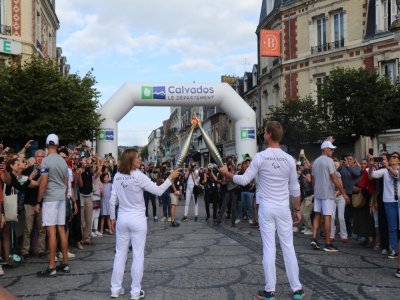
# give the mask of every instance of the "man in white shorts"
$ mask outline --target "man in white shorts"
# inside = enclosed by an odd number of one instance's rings
[[[304,293],[299,278],[299,269],[293,243],[293,230],[292,232],[293,221],[289,205],[289,196],[292,196],[294,200],[294,222],[298,224],[301,220],[300,203],[300,187],[297,178],[297,173],[294,159],[289,155],[280,149],[280,142],[283,137],[283,129],[280,123],[276,121],[272,121],[267,124],[264,135],[265,142],[269,147],[265,150],[260,152],[255,155],[249,166],[243,175],[236,175],[229,173],[226,165],[219,170],[226,178],[233,179],[233,183],[243,186],[248,184],[258,175],[258,187],[256,200],[259,205],[258,218],[263,245],[263,263],[265,279],[265,284],[264,289],[259,290],[256,297],[261,300],[275,300],[276,280],[276,268],[275,264],[276,256],[276,250],[275,233],[278,233],[281,248],[283,253],[286,271],[290,286],[293,292],[292,299],[297,300],[303,299]]]
[[[41,176],[38,195],[38,203],[33,210],[38,214],[42,203],[42,225],[47,227],[47,231],[49,240],[49,266],[43,271],[36,273],[40,277],[55,277],[57,273],[56,269],[64,273],[69,273],[70,269],[68,263],[68,242],[64,228],[66,215],[66,200],[68,189],[68,167],[64,159],[59,156],[57,152],[59,141],[57,135],[51,133],[46,140],[46,146],[48,150],[48,156],[42,161],[41,172]],[[56,268],[55,258],[57,245],[56,236],[56,228],[59,236],[63,256],[62,263]]]
[[[342,185],[335,174],[336,170],[332,157],[335,147],[330,140],[326,140],[321,145],[322,154],[314,161],[312,169],[312,181],[314,188],[314,211],[315,215],[313,221],[313,238],[310,245],[316,250],[320,249],[317,239],[317,234],[321,216],[322,214],[324,217],[325,239],[325,245],[323,250],[327,252],[336,252],[339,250],[330,242],[331,222],[331,217],[335,212],[335,185],[347,203],[349,199]]]

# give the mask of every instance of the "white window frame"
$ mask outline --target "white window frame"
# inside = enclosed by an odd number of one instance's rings
[[[397,13],[397,9],[396,0],[376,0],[375,10],[376,14],[376,31],[378,32],[382,32],[389,31],[391,23],[395,20]]]
[[[384,61],[380,62],[380,69],[381,75],[388,76],[393,84],[394,84],[397,82],[399,74],[399,61],[398,59],[394,59],[392,60]]]
[[[335,48],[341,48],[344,46],[345,34],[345,15],[343,10],[335,12],[332,15],[332,40],[334,43]],[[338,18],[338,23],[336,23],[336,18]],[[338,36],[336,34],[338,28]]]
[[[316,29],[316,37],[317,47],[319,47],[320,51],[317,52],[320,52],[326,51],[328,50],[327,43],[326,28],[327,30],[326,24],[326,20],[325,16],[322,16],[315,19]],[[320,24],[321,22],[321,32],[319,32]]]
[[[274,0],[267,0],[267,9],[266,7],[267,11],[267,15],[273,10],[274,4]]]
[[[5,11],[5,0],[0,0],[0,25],[6,25],[5,14],[6,16]]]

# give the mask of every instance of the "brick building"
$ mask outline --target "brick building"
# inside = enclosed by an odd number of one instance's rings
[[[397,13],[396,1],[388,0],[263,0],[259,24],[256,32],[259,41],[261,29],[275,29],[281,31],[281,57],[260,57],[260,50],[258,57],[259,73],[257,113],[258,125],[263,120],[268,112],[268,105],[279,105],[280,100],[307,96],[311,94],[316,100],[316,104],[321,100],[316,97],[319,84],[323,82],[325,76],[335,67],[362,67],[376,70],[382,74],[388,75],[394,83],[398,78],[400,49],[390,29],[390,25],[394,20]],[[368,139],[361,139],[355,146],[356,154],[361,155],[374,144]],[[375,148],[379,147],[375,141]]]
[[[55,10],[55,0],[0,0],[0,63],[20,63],[29,58],[32,54],[36,53],[42,56],[57,60],[56,41],[57,30],[59,29],[59,22]]]

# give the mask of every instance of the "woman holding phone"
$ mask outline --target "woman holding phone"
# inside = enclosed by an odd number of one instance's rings
[[[180,169],[172,171],[166,180],[158,187],[150,178],[140,171],[141,157],[136,149],[128,149],[123,152],[119,166],[118,172],[114,178],[110,202],[110,214],[112,230],[116,232],[116,250],[111,281],[111,297],[116,298],[125,293],[122,287],[122,281],[130,243],[132,246],[132,252],[133,258],[131,270],[132,281],[131,290],[131,299],[140,299],[144,298],[145,294],[141,287],[141,281],[143,276],[144,262],[144,253],[147,230],[147,221],[145,213],[146,209],[143,194],[144,191],[160,196],[171,186],[173,180],[179,176]],[[115,210],[115,205],[118,198],[119,203],[118,216],[118,221],[116,221]]]

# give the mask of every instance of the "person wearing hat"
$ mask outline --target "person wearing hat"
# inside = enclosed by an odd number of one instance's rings
[[[280,142],[283,137],[283,129],[281,124],[276,121],[272,121],[267,124],[264,134],[264,139],[269,148],[255,154],[249,166],[243,175],[235,175],[229,172],[226,165],[220,168],[221,173],[229,179],[233,179],[234,183],[244,186],[248,184],[257,176],[259,181],[257,195],[256,199],[259,205],[258,218],[263,246],[263,263],[265,279],[265,284],[264,288],[258,291],[256,297],[263,300],[267,299],[271,300],[275,300],[276,278],[276,245],[275,234],[278,233],[281,248],[283,253],[287,276],[293,293],[293,299],[298,300],[303,298],[304,293],[299,278],[299,269],[293,243],[293,234],[292,230],[293,222],[291,211],[289,207],[289,196],[293,197],[295,210],[293,218],[295,223],[301,222],[300,201],[300,189],[297,177],[296,165],[294,159],[280,148]]]
[[[56,269],[64,273],[69,273],[70,269],[68,263],[68,242],[65,231],[66,207],[66,199],[68,191],[68,167],[66,161],[58,155],[57,151],[59,143],[58,135],[53,134],[49,134],[46,140],[46,146],[48,150],[48,156],[43,159],[41,167],[41,176],[38,195],[37,199],[38,203],[34,208],[35,213],[39,213],[42,206],[42,225],[46,227],[49,239],[48,243],[49,247],[49,257],[50,261],[48,267],[44,270],[36,274],[40,277],[55,277],[57,273]],[[56,268],[55,258],[57,245],[56,236],[56,229],[59,236],[63,258],[58,267]]]
[[[349,202],[349,198],[347,195],[345,190],[336,175],[336,169],[332,157],[335,147],[329,139],[321,143],[321,154],[314,162],[312,170],[312,181],[314,188],[314,211],[315,215],[313,221],[313,237],[311,243],[313,249],[318,250],[321,248],[317,240],[317,234],[321,217],[323,214],[325,225],[324,223],[325,233],[325,245],[323,250],[327,252],[337,252],[338,250],[331,242],[330,238],[331,226],[331,217],[335,212],[335,186],[340,193],[344,198],[346,202]]]

